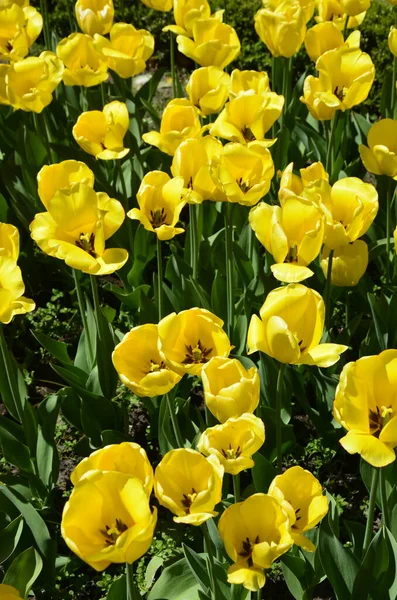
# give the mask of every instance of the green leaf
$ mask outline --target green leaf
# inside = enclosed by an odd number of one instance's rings
[[[198,554],[188,546],[182,543],[182,547],[185,558],[194,576],[205,593],[210,586],[210,582],[207,565],[206,559],[202,556]]]
[[[164,569],[160,577],[157,581],[148,595],[148,600],[197,600],[198,595],[198,591],[200,587],[185,558],[183,558]]]
[[[277,474],[276,470],[270,462],[258,451],[253,457],[255,465],[252,469],[252,473],[255,489],[256,492],[267,493],[270,484],[274,478]]]
[[[24,525],[22,515],[21,515],[15,519],[5,528],[0,530],[0,564],[6,561],[13,553],[18,544]]]
[[[163,566],[164,560],[161,556],[154,556],[149,562],[146,569],[145,576],[145,586],[149,589],[153,584],[153,582],[156,576],[158,569]]]
[[[379,349],[382,351],[386,349],[388,341],[387,326],[384,320],[385,315],[382,309],[380,300],[376,298],[373,294],[368,293],[367,296],[372,316],[377,340],[379,345]]]
[[[41,572],[43,567],[43,562],[41,557],[35,549],[31,547],[26,550],[15,558],[7,571],[3,581],[4,584],[15,587],[20,593],[23,598],[26,598],[33,584]]]
[[[32,464],[30,458],[30,453],[29,449],[24,442],[24,432],[22,427],[10,419],[0,415],[0,441],[5,459],[10,463],[25,472],[32,472]]]
[[[106,600],[125,600],[126,596],[126,579],[125,575],[123,575],[115,580],[112,584],[106,597]]]
[[[366,600],[370,595],[373,600],[388,598],[388,593],[391,586],[396,586],[396,566],[394,548],[391,544],[391,535],[387,530],[382,528],[376,534],[371,543],[363,560],[354,582],[351,599],[354,600]]]
[[[39,475],[41,480],[48,489],[52,489],[58,480],[59,466],[59,461],[57,448],[54,437],[56,424],[60,408],[60,398],[56,395],[49,395],[40,405],[38,409],[39,420],[36,453],[36,458]]]
[[[37,331],[32,333],[33,335],[42,346],[54,357],[60,362],[65,365],[72,365],[73,363],[71,359],[68,354],[67,344],[55,340],[41,332]]]
[[[289,590],[296,600],[310,600],[311,596],[309,592],[311,587],[310,583],[314,578],[314,571],[309,562],[299,556],[295,556],[289,553],[282,556],[281,561],[283,574]]]

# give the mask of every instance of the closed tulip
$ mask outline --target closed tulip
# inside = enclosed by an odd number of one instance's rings
[[[156,146],[162,151],[173,156],[180,143],[189,138],[200,137],[202,133],[198,110],[189,100],[179,98],[170,101],[164,110],[162,117],[160,128],[160,132],[154,131],[143,134],[142,138],[146,143]]]
[[[77,0],[75,7],[76,18],[79,26],[83,33],[93,36],[95,34],[99,34],[103,35],[109,32],[113,24],[114,12],[113,0]]]
[[[364,145],[359,145],[359,150],[362,161],[365,167],[368,171],[377,175],[386,175],[397,180],[397,120],[387,119],[382,119],[374,124],[369,130],[367,138],[368,147]]]
[[[218,514],[214,509],[221,500],[222,496],[222,483],[224,470],[217,457],[212,455],[207,458],[195,450],[183,448],[169,451],[162,459],[155,472],[154,487],[156,496],[160,504],[174,513],[174,522],[198,526]]]
[[[129,149],[124,147],[123,140],[128,130],[129,124],[129,116],[127,107],[124,102],[114,101],[104,106],[102,111],[95,110],[82,113],[73,128],[72,132],[74,138],[83,150],[101,160],[116,160],[122,158],[128,154]]]
[[[208,115],[217,113],[221,111],[228,97],[230,85],[230,75],[218,67],[213,66],[209,66],[194,70],[191,75],[186,88],[191,103],[197,107],[203,115]]]
[[[388,45],[391,53],[396,57],[397,57],[397,29],[393,26],[390,28],[390,32],[388,38]]]
[[[314,13],[315,5],[315,0],[298,0],[300,7],[304,13],[306,23],[311,19]],[[284,0],[262,0],[263,6],[270,10],[274,10],[281,5],[285,6]]]
[[[158,239],[162,241],[171,239],[176,235],[184,232],[183,228],[176,227],[182,209],[186,202],[183,196],[183,190],[184,182],[182,177],[176,177],[171,179],[167,174],[161,171],[153,171],[146,174],[143,178],[137,194],[139,209],[131,209],[127,214],[128,218],[139,220],[146,230],[153,232],[157,235]]]
[[[260,392],[260,381],[258,371],[254,366],[247,370],[239,360],[222,357],[213,357],[208,363],[204,365],[201,374],[204,392],[204,396],[206,405],[209,410],[221,423],[225,423],[228,419],[237,418],[246,413],[253,413],[259,404]]]
[[[94,174],[85,163],[74,160],[67,160],[56,164],[46,165],[40,170],[37,176],[38,186],[38,194],[42,202],[47,210],[50,201],[56,192],[60,189],[69,188],[76,183],[84,183],[93,188],[94,186]]]
[[[229,338],[222,328],[223,321],[206,309],[192,308],[177,314],[173,313],[162,319],[158,326],[160,355],[164,361],[171,369],[180,374],[200,375],[203,367],[213,356],[227,357],[231,350]]]
[[[255,29],[260,38],[274,57],[281,57],[289,58],[298,52],[304,40],[306,32],[306,16],[298,0],[286,0],[273,7],[260,9],[255,16]]]
[[[21,595],[20,597],[19,591],[12,586],[4,584],[0,584],[0,596],[1,600],[21,600]]]
[[[260,311],[260,317],[253,315],[249,326],[247,344],[250,353],[261,351],[283,363],[316,365],[322,367],[327,367],[336,363],[340,359],[340,354],[347,350],[347,346],[329,343],[320,343],[323,334],[325,309],[322,297],[315,291],[300,284],[291,284],[278,288],[269,293]]]
[[[265,429],[262,420],[252,414],[246,413],[236,418],[230,418],[225,423],[206,429],[200,438],[197,444],[197,449],[206,456],[214,455],[218,458],[226,473],[236,475],[242,471],[253,467],[255,463],[252,459],[252,455],[263,445],[265,438]]]
[[[67,265],[78,270],[94,275],[103,275],[112,273],[122,267],[128,259],[128,252],[120,248],[105,248],[105,241],[113,235],[121,226],[125,217],[124,209],[119,201],[110,198],[103,192],[97,193],[88,185],[84,183],[77,183],[68,188],[59,189],[48,203],[47,212],[37,214],[30,226],[31,236],[43,251],[51,256],[64,260]]]
[[[43,26],[43,20],[41,15],[34,7],[28,6],[23,7],[15,3],[2,6],[0,3],[0,59],[7,61],[17,61],[25,57],[28,53],[31,46],[41,33]]]
[[[264,94],[256,94],[253,89],[249,91],[240,93],[237,97],[228,102],[225,107],[211,127],[210,131],[211,135],[220,137],[228,140],[245,144],[255,140],[260,141],[264,140],[268,146],[275,142],[272,140],[265,140],[265,135],[280,116],[284,105],[284,97],[280,96],[273,92],[269,92]]]
[[[281,475],[276,476],[270,485],[268,493],[278,501],[284,511],[288,516],[290,527],[290,532],[295,544],[311,552],[315,551],[315,545],[303,534],[314,528],[328,512],[328,501],[327,497],[323,495],[322,487],[319,481],[308,471],[299,466],[295,466],[288,469]]]
[[[6,75],[7,96],[10,103],[15,109],[20,109],[29,112],[41,113],[44,108],[52,102],[52,93],[62,80],[63,72],[64,68],[62,62],[51,52],[45,51],[37,57],[29,57],[12,64]]]
[[[0,223],[0,256],[5,256],[11,258],[16,262],[19,256],[19,231],[14,225],[6,223]]]
[[[224,543],[226,552],[234,563],[228,570],[228,582],[237,585],[242,584],[247,590],[256,591],[265,585],[265,576],[264,569],[268,569],[277,558],[289,550],[293,543],[290,531],[288,518],[276,499],[266,494],[258,493],[251,496],[244,501],[229,506],[221,516],[218,527],[220,535]]]
[[[343,10],[347,15],[352,16],[356,16],[366,11],[370,8],[371,4],[371,0],[339,0]]]
[[[137,75],[146,69],[146,61],[153,55],[155,42],[153,36],[147,31],[143,29],[137,30],[132,24],[122,23],[117,23],[110,29],[110,39],[97,35],[94,36],[95,47],[106,58],[109,68],[114,71],[122,78],[128,78]]]
[[[123,442],[119,444],[109,445],[92,453],[91,455],[83,459],[75,468],[71,474],[71,481],[74,486],[80,485],[86,482],[94,471],[122,473],[140,481],[148,498],[150,497],[153,487],[153,469],[148,459],[145,451],[139,444],[132,442]]]
[[[137,395],[143,397],[152,397],[168,393],[180,380],[181,376],[169,369],[165,364],[159,353],[158,346],[158,326],[154,324],[145,324],[133,328],[116,347],[112,356],[114,366],[122,382]]]
[[[273,274],[278,280],[290,283],[303,281],[314,274],[307,266],[319,255],[324,240],[325,224],[324,214],[320,207],[303,197],[292,195],[284,200],[282,207],[275,205],[271,206],[262,202],[250,211],[249,222],[257,238],[261,243],[273,256],[276,263],[271,268]]]
[[[304,81],[304,94],[300,101],[306,104],[313,117],[320,120],[331,120],[337,110],[345,111],[361,103],[366,100],[373,84],[375,73],[375,68],[370,56],[357,48],[345,44],[339,48],[325,52],[316,62],[316,68],[319,73],[319,77],[309,76]]]
[[[211,17],[211,9],[207,0],[173,0],[173,9],[175,25],[170,25],[163,28],[163,31],[170,31],[178,35],[184,35],[190,37],[193,35],[193,28],[194,22],[198,19],[207,19]]]
[[[108,64],[105,56],[95,48],[94,41],[91,36],[81,33],[74,33],[59,42],[56,51],[57,56],[62,60],[65,66],[63,77],[64,84],[68,86],[73,86],[78,85],[86,87],[91,87],[99,84],[105,81],[108,77]]]
[[[345,42],[343,34],[334,22],[328,21],[329,22],[320,23],[307,30],[305,41],[306,52],[312,61],[316,62],[319,57],[327,51],[341,47]]]
[[[144,4],[150,8],[161,11],[166,12],[170,11],[172,9],[173,1],[174,0],[141,0]]]
[[[346,14],[340,0],[316,0],[316,4],[318,15],[314,18],[318,22],[322,22],[331,21],[335,23],[341,31],[343,30],[347,21],[347,28],[352,28],[359,27],[365,18],[366,13],[365,11],[354,16],[350,16]]]
[[[73,552],[97,571],[102,571],[113,563],[133,563],[146,553],[151,544],[157,519],[157,509],[150,507],[148,497],[141,481],[124,473],[93,471],[82,484],[75,487],[64,508],[61,526],[61,533],[67,545]]]
[[[211,171],[212,177],[214,182],[226,201],[247,206],[252,206],[258,203],[269,191],[275,169],[271,153],[261,142],[254,141],[244,145],[237,143],[226,144],[220,157],[213,160]]]
[[[268,74],[264,71],[260,72],[252,70],[242,70],[236,69],[231,72],[230,97],[232,99],[245,92],[252,91],[256,94],[261,95],[271,92]]]
[[[368,264],[368,245],[362,240],[358,240],[350,244],[341,246],[334,249],[331,276],[331,284],[340,287],[349,287],[356,286],[366,271]],[[322,251],[320,264],[325,277],[327,277],[329,257],[330,249],[325,246]]]
[[[222,23],[216,15],[206,19],[205,18],[194,21],[192,29],[192,39],[184,35],[177,35],[178,50],[183,54],[193,60],[201,66],[216,66],[223,69],[233,61],[240,53],[241,45],[237,34],[234,28],[229,25]]]
[[[397,350],[386,350],[375,356],[366,356],[354,362],[349,363],[343,368],[338,386],[336,390],[333,412],[335,419],[347,430],[347,434],[339,440],[345,450],[351,454],[358,453],[369,463],[375,467],[382,467],[393,462],[396,458],[394,449],[397,445]]]
[[[202,138],[195,138],[187,139],[178,146],[172,161],[171,171],[174,177],[183,177],[184,183],[184,200],[189,203],[194,204],[202,203],[205,200],[220,200],[219,193],[211,175],[211,162],[219,158],[223,151],[223,147],[221,142],[211,136],[206,136]]]

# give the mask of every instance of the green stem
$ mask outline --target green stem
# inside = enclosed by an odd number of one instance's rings
[[[232,204],[227,201],[225,208],[225,238],[226,260],[226,272],[227,294],[227,331],[229,338],[232,336],[234,324],[234,301],[233,294],[234,290],[233,279],[233,232],[232,209]]]
[[[104,82],[103,81],[100,85],[101,91],[101,96],[102,106],[105,106],[106,102],[106,91]]]
[[[163,309],[163,276],[162,253],[162,249],[161,242],[159,238],[157,238],[157,268],[158,290],[158,311],[159,321],[164,317]]]
[[[126,563],[126,600],[137,600],[141,597],[138,591],[137,591],[133,576],[133,565]]]
[[[387,282],[391,281],[390,280],[390,268],[392,260],[391,261],[390,253],[391,245],[390,241],[391,235],[391,207],[393,192],[393,179],[390,177],[388,177],[387,187],[386,208],[386,251],[387,259],[386,270],[386,274]]]
[[[118,178],[120,181],[122,190],[123,198],[123,204],[125,212],[128,212],[129,208],[129,202],[127,190],[123,172],[121,162],[117,160],[115,160]],[[126,222],[128,238],[128,243],[130,252],[132,252],[134,247],[133,245],[134,243],[132,229],[132,225],[131,220],[127,218]]]
[[[387,492],[386,488],[385,467],[379,469],[380,471],[380,482],[381,498],[382,518],[382,522],[385,527],[390,528],[390,519],[388,503]]]
[[[180,430],[176,415],[169,394],[166,394],[166,396],[167,406],[170,417],[171,422],[175,437],[178,447],[183,448],[184,444]]]
[[[12,360],[12,356],[9,349],[5,338],[3,329],[3,325],[0,325],[0,347],[1,353],[3,357],[3,362],[5,366],[6,374],[7,379],[10,390],[18,419],[23,426],[24,422],[23,415],[24,411],[24,408],[19,392],[17,379],[13,376]]]
[[[192,277],[196,282],[198,275],[198,266],[199,250],[198,227],[198,215],[199,205],[189,204],[189,214],[190,226],[189,230],[190,238],[190,244],[191,250],[190,254],[191,258],[191,265],[193,273]]]
[[[261,589],[257,591],[256,594],[256,599],[258,600],[262,600],[262,596]]]
[[[364,557],[372,539],[374,514],[376,502],[377,490],[380,470],[378,468],[374,468],[373,471],[368,509],[367,520],[364,539],[363,546],[363,557]]]
[[[171,67],[172,83],[173,97],[176,98],[177,96],[177,78],[175,58],[175,39],[174,35],[171,31],[170,34],[170,57]]]
[[[240,475],[238,474],[234,475],[233,476],[233,487],[235,503],[239,502],[240,500]]]
[[[329,136],[329,141],[327,150],[326,163],[326,170],[330,177],[331,182],[332,180],[332,174],[334,163],[334,147],[336,128],[338,118],[338,114],[336,111],[331,123],[331,130]]]
[[[277,472],[280,474],[282,470],[282,421],[281,417],[282,403],[283,381],[285,367],[285,363],[280,363],[277,381],[276,396],[276,441],[277,463]]]
[[[66,0],[66,3],[68,16],[70,31],[72,34],[75,30],[76,32],[75,21],[72,15],[71,6],[72,3],[68,0]]]
[[[50,43],[50,36],[48,24],[48,17],[47,4],[46,0],[40,0],[40,10],[43,20],[43,29],[45,45],[45,49],[47,50],[51,50]]]
[[[343,32],[343,36],[344,40],[346,40],[346,36],[348,29],[348,27],[349,15],[346,15],[344,26]]]
[[[332,283],[331,285],[332,269],[334,253],[334,250],[330,250],[328,258],[327,278],[324,296],[325,308],[326,315],[325,318],[325,327],[328,332],[330,324],[330,320],[332,312],[330,304]]]
[[[208,559],[209,574],[211,583],[212,597],[213,600],[217,600],[218,596],[217,591],[217,583],[215,571],[215,566],[214,557],[212,551],[212,545],[209,533],[208,524],[209,523],[205,522],[202,527]]]
[[[395,103],[396,93],[396,89],[397,67],[397,59],[395,56],[393,59],[392,84],[391,97],[391,107],[390,116],[393,120],[394,116]]]
[[[81,287],[79,276],[76,270],[72,269],[75,285],[76,292],[79,306],[80,313],[85,334],[85,339],[87,344],[89,361],[91,366],[93,365],[95,357],[94,355],[94,351],[92,347],[90,334],[88,326],[88,322],[86,314],[86,306],[84,298]]]
[[[95,275],[90,275],[91,285],[94,304],[94,308],[96,320],[98,336],[98,343],[101,344],[105,338],[105,333],[103,329],[103,322],[104,316],[101,309],[99,297],[97,280]]]

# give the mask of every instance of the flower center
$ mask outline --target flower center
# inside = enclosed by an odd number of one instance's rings
[[[244,127],[243,131],[242,129],[242,134],[246,142],[254,141],[256,139],[255,136],[249,127]]]
[[[165,209],[163,207],[160,211],[160,209],[154,211],[150,211],[151,221],[152,226],[155,228],[159,227],[165,223],[166,217]]]
[[[290,247],[288,254],[284,261],[284,263],[298,263],[298,247],[295,245]]]
[[[337,86],[333,92],[336,97],[342,102],[347,93],[347,88],[343,87],[339,88],[339,86]]]
[[[85,251],[89,253],[92,257],[96,258],[96,254],[94,246],[95,242],[95,235],[94,233],[88,234],[80,233],[79,238],[79,240],[75,241],[75,245]]]
[[[242,177],[239,178],[241,179],[236,180],[242,192],[245,193],[250,190],[252,186],[250,184],[249,180],[245,181],[244,182]]]
[[[150,372],[157,372],[165,368],[165,365],[163,361],[162,360],[159,364],[152,360],[150,360],[150,364],[151,364],[149,373]]]
[[[242,453],[239,445],[236,450],[232,447],[231,443],[229,443],[229,447],[226,449],[222,449],[221,451],[223,455],[227,460],[230,460],[237,459]]]
[[[301,519],[301,515],[300,517],[299,513],[301,510],[301,508],[299,508],[295,510],[296,520],[294,524],[292,525],[292,529],[299,529],[299,525],[297,525],[297,522]]]
[[[389,407],[382,405],[379,409],[378,405],[376,408],[376,412],[371,410],[369,412],[369,420],[370,434],[378,437],[380,432],[390,420],[393,413],[393,409]]]
[[[238,555],[248,560],[248,566],[251,567],[253,566],[252,556],[253,550],[254,545],[259,543],[261,539],[257,535],[253,543],[250,541],[249,537],[245,537],[247,538],[242,542],[242,551],[238,553]]]
[[[116,519],[114,524],[110,527],[106,525],[104,530],[100,530],[100,532],[105,538],[105,543],[107,546],[114,545],[121,534],[125,532],[129,527],[123,523],[120,519]]]
[[[197,493],[193,487],[192,490],[190,494],[183,494],[183,498],[182,498],[181,502],[185,509],[186,514],[190,514],[190,509],[193,503],[197,496]]]
[[[191,345],[185,345],[186,353],[185,358],[182,364],[192,364],[190,363],[197,364],[204,363],[208,362],[208,355],[212,352],[212,348],[205,348],[199,339],[195,348]]]

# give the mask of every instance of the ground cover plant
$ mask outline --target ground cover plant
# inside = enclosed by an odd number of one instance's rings
[[[137,0],[133,3],[93,0],[59,3],[0,0],[0,600],[28,598],[39,600],[242,600],[267,598],[380,600],[397,598],[397,293],[397,220],[396,1],[367,0],[267,0],[245,3],[198,0]]]

